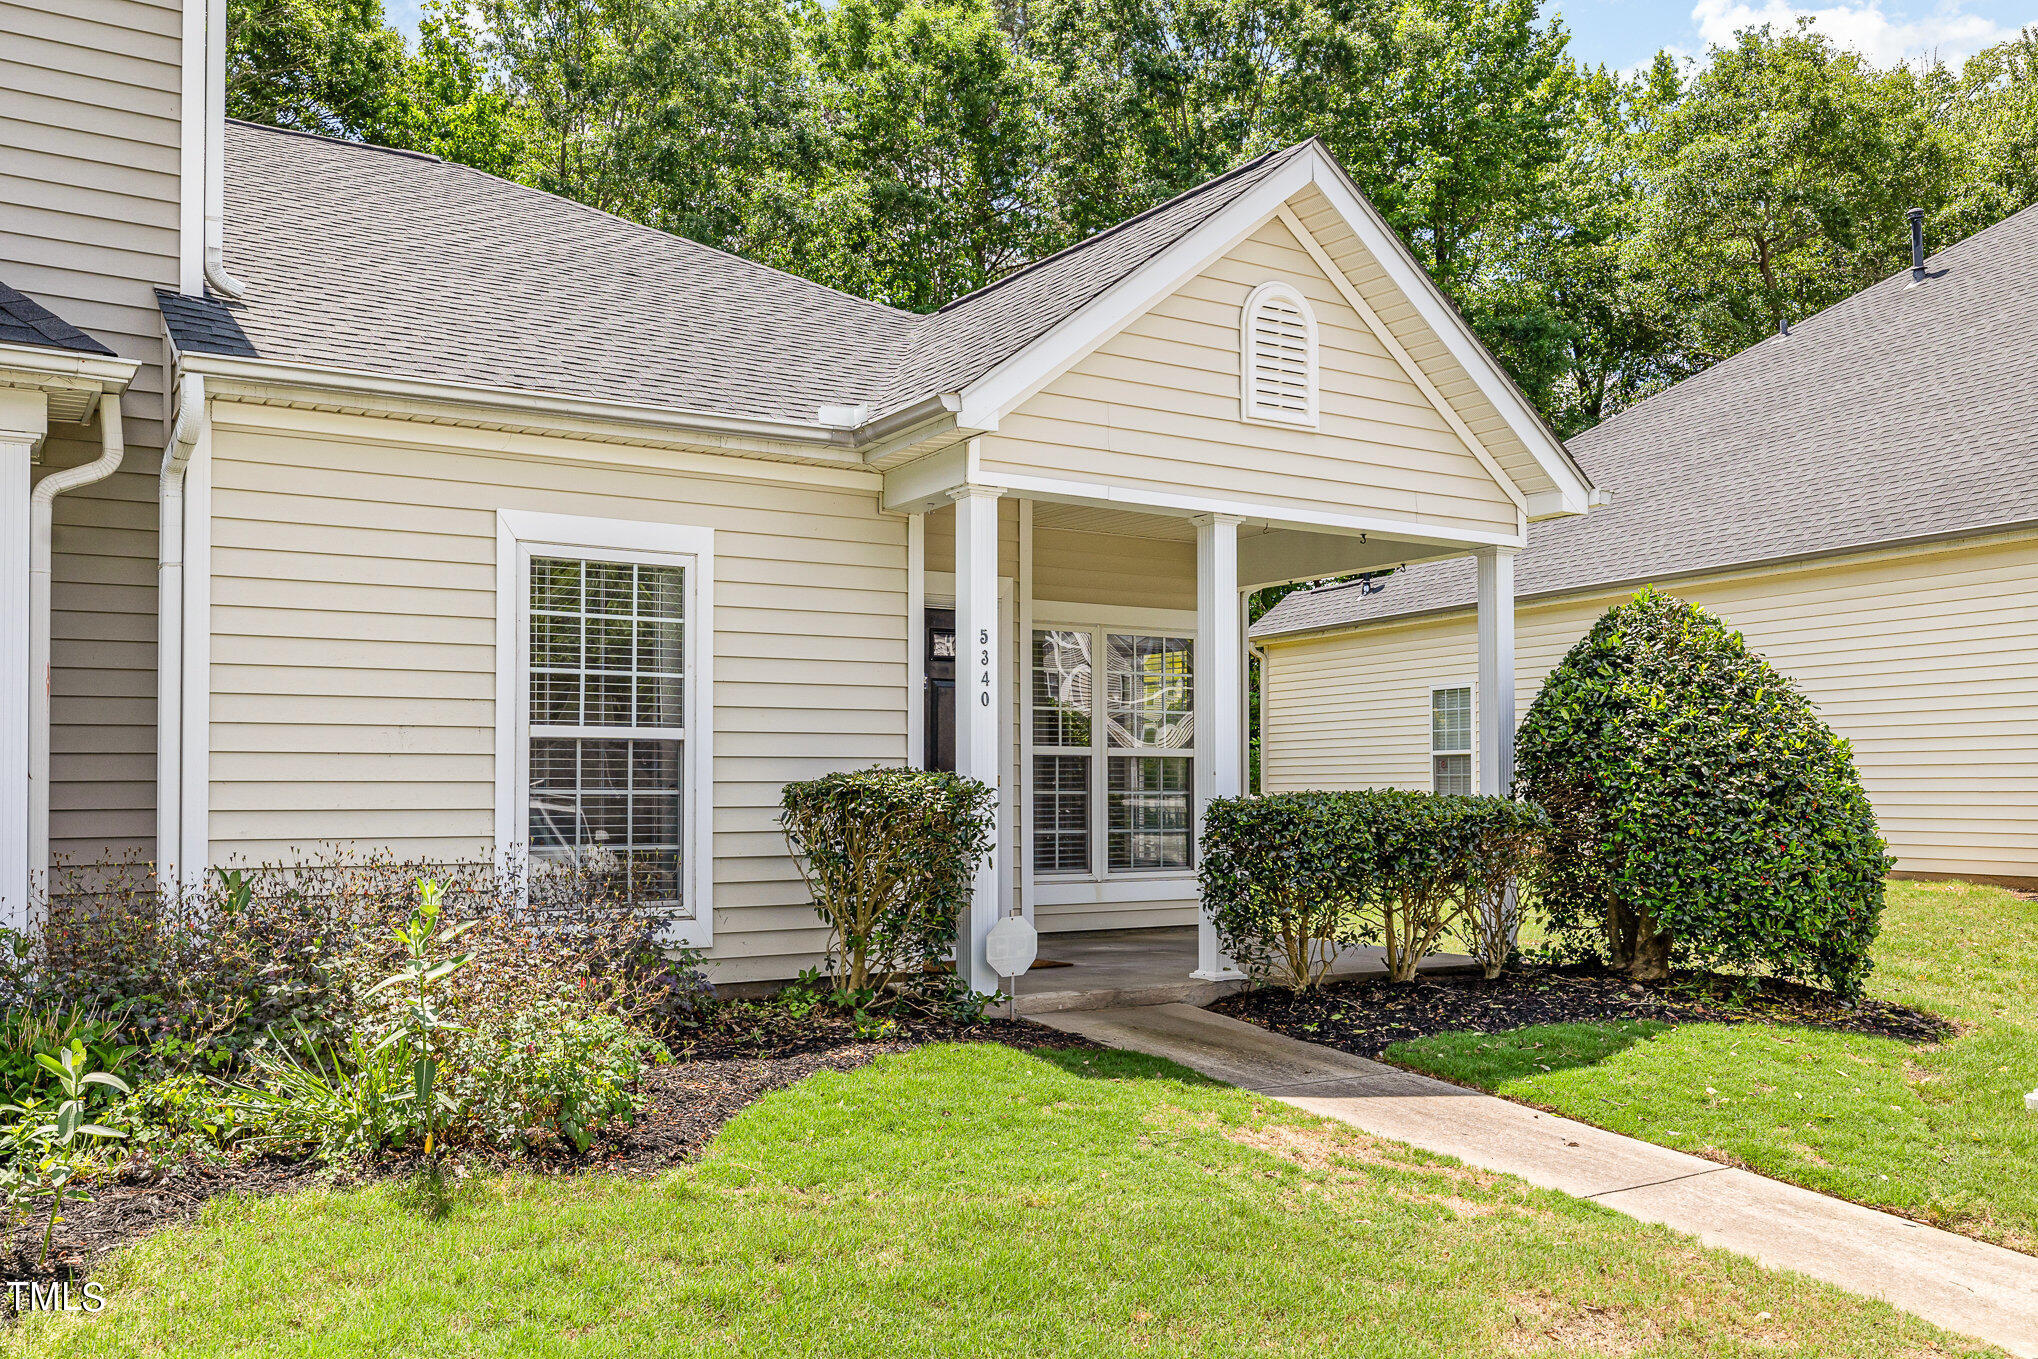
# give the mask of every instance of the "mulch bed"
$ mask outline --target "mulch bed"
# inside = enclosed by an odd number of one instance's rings
[[[1849,1002],[1823,990],[1782,981],[1693,972],[1675,974],[1668,982],[1646,986],[1594,965],[1548,966],[1530,964],[1488,981],[1476,971],[1422,973],[1412,982],[1395,985],[1379,974],[1335,982],[1306,997],[1271,987],[1238,993],[1216,1002],[1209,1008],[1284,1034],[1374,1058],[1396,1043],[1445,1032],[1499,1033],[1530,1026],[1578,1022],[1651,1020],[1672,1023],[1768,1023],[1858,1033],[1914,1043],[1935,1043],[1953,1035],[1953,1026],[1937,1015],[1872,999]]]
[[[640,1119],[594,1145],[586,1154],[567,1152],[535,1157],[461,1151],[447,1159],[466,1173],[519,1170],[539,1174],[609,1173],[650,1175],[696,1156],[726,1122],[752,1102],[817,1072],[853,1070],[881,1056],[936,1042],[997,1042],[1023,1049],[1089,1047],[1087,1040],[1030,1023],[991,1019],[973,1025],[903,1020],[877,1038],[860,1037],[849,1020],[815,1014],[797,1022],[777,1015],[750,1027],[701,1034],[674,1047],[675,1061],[646,1070],[641,1086],[649,1098]],[[50,1261],[41,1262],[41,1222],[21,1225],[11,1241],[0,1235],[0,1280],[82,1281],[108,1252],[158,1230],[194,1219],[209,1199],[226,1193],[266,1194],[412,1178],[424,1168],[421,1158],[391,1158],[371,1167],[344,1169],[270,1158],[213,1162],[187,1156],[174,1161],[129,1162],[113,1183],[92,1186],[91,1200],[66,1205]],[[0,1323],[13,1314],[11,1295],[0,1281]]]

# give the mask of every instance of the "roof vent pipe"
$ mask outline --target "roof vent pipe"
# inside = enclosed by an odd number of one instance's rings
[[[1913,284],[1922,283],[1926,278],[1923,222],[1924,210],[1919,207],[1911,207],[1907,213],[1910,229]]]

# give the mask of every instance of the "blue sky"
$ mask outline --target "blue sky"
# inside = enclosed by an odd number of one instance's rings
[[[1647,60],[1660,48],[1697,56],[1712,42],[1725,42],[1736,29],[1768,22],[1788,24],[1798,12],[1811,14],[1817,26],[1840,44],[1860,50],[1881,64],[1937,53],[1951,62],[2014,35],[2021,26],[2038,22],[2038,0],[1837,0],[1801,5],[1779,0],[1690,0],[1685,3],[1653,3],[1649,0],[1547,0],[1543,12],[1559,14],[1572,34],[1571,51],[1580,61],[1627,70]]]
[[[1630,69],[1648,60],[1659,47],[1697,56],[1709,42],[1724,41],[1735,29],[1768,21],[1787,24],[1797,12],[1811,13],[1818,26],[1844,45],[1856,48],[1883,64],[1936,52],[1953,62],[2014,34],[2021,26],[2038,22],[2038,0],[1833,0],[1801,6],[1784,0],[1698,0],[1672,4],[1655,0],[1546,0],[1545,12],[1559,14],[1572,34],[1572,53],[1586,63]],[[407,33],[414,34],[421,0],[385,0],[386,14]]]

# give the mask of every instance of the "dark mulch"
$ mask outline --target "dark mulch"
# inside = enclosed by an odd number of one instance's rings
[[[1952,1035],[1953,1027],[1938,1015],[1870,999],[1848,1002],[1827,991],[1772,979],[1753,979],[1694,972],[1676,974],[1669,982],[1644,986],[1596,965],[1548,966],[1530,964],[1489,981],[1475,971],[1429,972],[1398,986],[1377,975],[1338,981],[1307,997],[1272,988],[1237,993],[1214,1004],[1213,1009],[1284,1034],[1366,1056],[1378,1056],[1395,1043],[1445,1032],[1499,1033],[1530,1026],[1592,1021],[1652,1020],[1673,1023],[1770,1023],[1859,1033],[1915,1043],[1938,1042]]]
[[[974,1024],[901,1020],[876,1037],[859,1036],[850,1020],[816,1014],[797,1021],[761,1014],[755,1023],[696,1035],[673,1044],[676,1061],[647,1070],[641,1085],[648,1099],[641,1118],[580,1154],[570,1151],[535,1157],[461,1151],[447,1158],[463,1173],[516,1170],[540,1173],[654,1173],[696,1156],[730,1118],[765,1095],[821,1071],[850,1071],[882,1056],[935,1042],[997,1042],[1027,1050],[1095,1046],[1080,1038],[1030,1023],[991,1019]],[[109,1251],[162,1228],[193,1220],[210,1198],[226,1194],[265,1195],[322,1186],[347,1186],[415,1177],[425,1168],[421,1159],[393,1158],[369,1167],[343,1169],[268,1158],[219,1162],[189,1158],[127,1163],[113,1183],[94,1186],[91,1200],[66,1205],[51,1258],[42,1263],[40,1223],[23,1225],[11,1241],[0,1235],[0,1280],[81,1281]],[[0,1283],[0,1319],[12,1313],[11,1295]]]

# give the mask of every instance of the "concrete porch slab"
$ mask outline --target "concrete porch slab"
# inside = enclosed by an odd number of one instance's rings
[[[1042,934],[1039,943],[1039,958],[1068,963],[1069,967],[1035,968],[1017,981],[1018,1013],[1026,1017],[1071,1011],[1181,1004],[1201,1007],[1242,988],[1243,981],[1208,981],[1190,976],[1197,965],[1197,930],[1192,926]],[[1354,949],[1333,966],[1335,975],[1352,975],[1385,970],[1378,948]],[[1471,959],[1450,953],[1424,961],[1425,970],[1468,965]]]
[[[1701,1241],[1889,1303],[1945,1328],[1991,1342],[2024,1359],[2038,1359],[2038,1259],[2026,1255],[1286,1036],[1184,1005],[1047,1013],[1040,1022],[1108,1045],[1148,1053],[1374,1134],[1603,1204],[1626,1215],[1692,1234]]]

